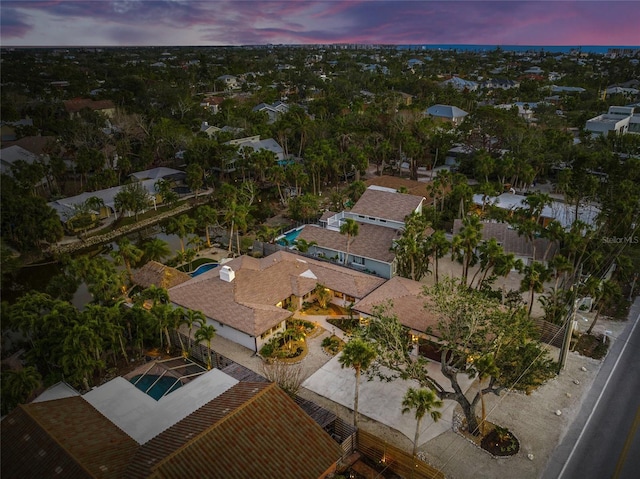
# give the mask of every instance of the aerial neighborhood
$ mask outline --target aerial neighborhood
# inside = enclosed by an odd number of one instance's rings
[[[2,48],[0,169],[2,332],[1,465],[3,478],[369,478],[502,477],[491,472],[504,468],[503,477],[540,477],[618,334],[623,330],[640,285],[640,49],[610,49],[605,55],[579,50],[435,49],[349,44],[231,47]]]

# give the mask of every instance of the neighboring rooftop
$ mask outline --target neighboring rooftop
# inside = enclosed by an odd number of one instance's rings
[[[398,193],[392,190],[374,186],[369,186],[351,210],[350,213],[357,214],[394,221],[404,222],[405,217],[418,209],[421,205],[424,198],[414,195]]]
[[[167,289],[178,285],[191,279],[191,275],[155,261],[150,261],[134,272],[133,277],[133,282],[143,288],[147,288],[153,285]]]
[[[151,476],[164,478],[205,477],[213,479],[276,477],[281,479],[320,478],[342,456],[342,448],[312,419],[306,414],[276,384],[244,382],[236,385],[151,440],[140,448],[127,472],[127,477],[133,479]]]
[[[350,255],[359,256],[389,263],[395,258],[395,254],[390,250],[393,240],[401,238],[401,231],[387,227],[358,222],[359,228],[358,235],[351,237],[350,241],[349,251]],[[301,231],[297,239],[302,239],[308,242],[315,242],[321,247],[333,250],[337,252],[342,251],[346,251],[346,245],[347,237],[338,231],[320,227],[315,225],[306,225]]]
[[[3,479],[48,478],[52,477],[118,479],[125,476],[125,470],[137,450],[138,444],[122,430],[110,421],[80,395],[49,401],[20,405],[3,420],[1,431],[2,453],[1,470]]]
[[[84,399],[141,445],[189,415],[239,382],[217,369],[213,369],[197,377],[197,380],[191,381],[157,401],[140,390],[128,380],[122,377],[118,377],[91,391],[84,395]]]

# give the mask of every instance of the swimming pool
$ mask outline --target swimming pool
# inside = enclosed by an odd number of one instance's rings
[[[193,277],[197,276],[217,267],[220,264],[216,263],[206,263],[197,267],[190,275]]]
[[[302,229],[302,227],[288,231],[277,239],[277,243],[284,246],[288,246],[292,245],[300,233]]]
[[[165,376],[161,377],[157,375],[146,375],[141,378],[142,375],[137,375],[129,380],[139,389],[157,401],[165,395],[176,390],[182,386],[181,382],[177,378]]]

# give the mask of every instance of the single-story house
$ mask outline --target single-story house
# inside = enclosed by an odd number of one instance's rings
[[[425,116],[429,116],[438,120],[450,122],[456,126],[462,123],[464,119],[468,114],[468,113],[455,106],[438,104],[430,107],[425,111]]]
[[[29,118],[25,118],[15,121],[0,121],[0,140],[3,142],[16,140],[17,137],[17,133],[16,129],[27,127],[33,127],[33,120]]]
[[[183,283],[191,279],[190,275],[177,269],[155,261],[150,261],[135,271],[133,275],[133,283],[143,288],[148,288],[153,285],[163,288],[168,289]]]
[[[535,238],[533,244],[529,240],[526,236],[521,235],[507,223],[494,222],[490,221],[482,221],[481,228],[482,239],[486,241],[493,238],[502,246],[505,253],[513,253],[516,259],[520,259],[525,265],[531,264],[533,260],[540,262],[550,260],[556,251],[557,247],[544,238]],[[459,233],[463,226],[462,219],[455,219],[453,227],[453,234]],[[535,258],[534,255],[534,244],[535,246]],[[547,253],[547,257],[545,259],[545,253]]]
[[[478,83],[473,81],[467,80],[461,78],[456,76],[452,76],[452,77],[438,84],[442,87],[452,86],[455,89],[459,91],[474,91],[478,89]]]
[[[555,220],[561,223],[565,229],[569,229],[574,222],[576,207],[559,201],[554,201],[549,205],[545,206],[541,214],[542,226],[546,226],[551,220]],[[481,208],[491,205],[506,210],[512,211],[518,208],[527,208],[525,201],[526,196],[512,193],[504,193],[496,197],[486,197],[480,194],[473,195],[473,203],[477,206]],[[587,205],[578,207],[578,219],[590,225],[595,225],[596,218],[600,211],[598,207],[594,205]]]
[[[94,213],[100,218],[108,217],[112,214],[117,214],[115,206],[115,197],[122,190],[123,186],[117,186],[111,188],[89,192],[85,192],[78,195],[57,200],[48,203],[57,213],[63,223],[65,223],[76,215],[78,210],[78,206],[85,204],[88,199],[95,197],[101,200],[104,205],[100,210]],[[182,171],[164,167],[161,167],[134,173],[129,176],[138,180],[148,192],[149,196],[149,207],[156,207],[156,202],[160,203],[161,199],[155,185],[161,179],[168,179],[181,178],[186,174]]]
[[[75,98],[70,100],[64,101],[64,105],[65,109],[72,119],[78,116],[82,110],[87,109],[101,113],[109,118],[113,118],[116,110],[115,104],[110,100],[96,100],[79,98]]]
[[[242,150],[244,148],[250,148],[254,151],[267,150],[275,154],[277,164],[283,166],[289,164],[290,160],[285,157],[284,149],[279,145],[275,139],[269,138],[261,140],[259,134],[254,136],[235,139],[224,143],[226,145],[232,145],[237,147],[238,151]],[[229,173],[236,170],[237,157],[229,160],[226,165],[224,172]],[[213,170],[221,170],[217,167],[214,167]]]
[[[315,287],[319,284],[330,290],[336,304],[347,305],[360,299],[383,283],[383,279],[326,262],[308,258],[284,251],[280,251],[261,259],[245,256],[231,260],[220,267],[204,273],[168,290],[170,300],[175,306],[201,311],[207,319],[207,323],[215,327],[218,335],[256,352],[275,335],[285,329],[287,319],[307,301],[313,299]]]
[[[214,368],[158,400],[148,395],[125,378],[119,377],[81,396],[71,396],[19,406],[2,421],[2,478],[49,477],[62,477],[106,479],[175,478],[202,476],[213,479],[235,477],[324,478],[335,470],[337,461],[344,455],[341,446],[311,417],[274,383],[240,381]],[[295,467],[290,466],[294,457]]]
[[[268,123],[271,124],[275,122],[281,115],[289,111],[289,106],[285,103],[281,101],[277,101],[272,104],[261,103],[253,108],[252,111],[257,112],[265,112],[268,116]]]

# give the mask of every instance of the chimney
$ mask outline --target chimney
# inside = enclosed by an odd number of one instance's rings
[[[232,282],[233,281],[235,277],[235,273],[231,267],[226,265],[221,267],[219,275],[221,280],[228,282]]]

